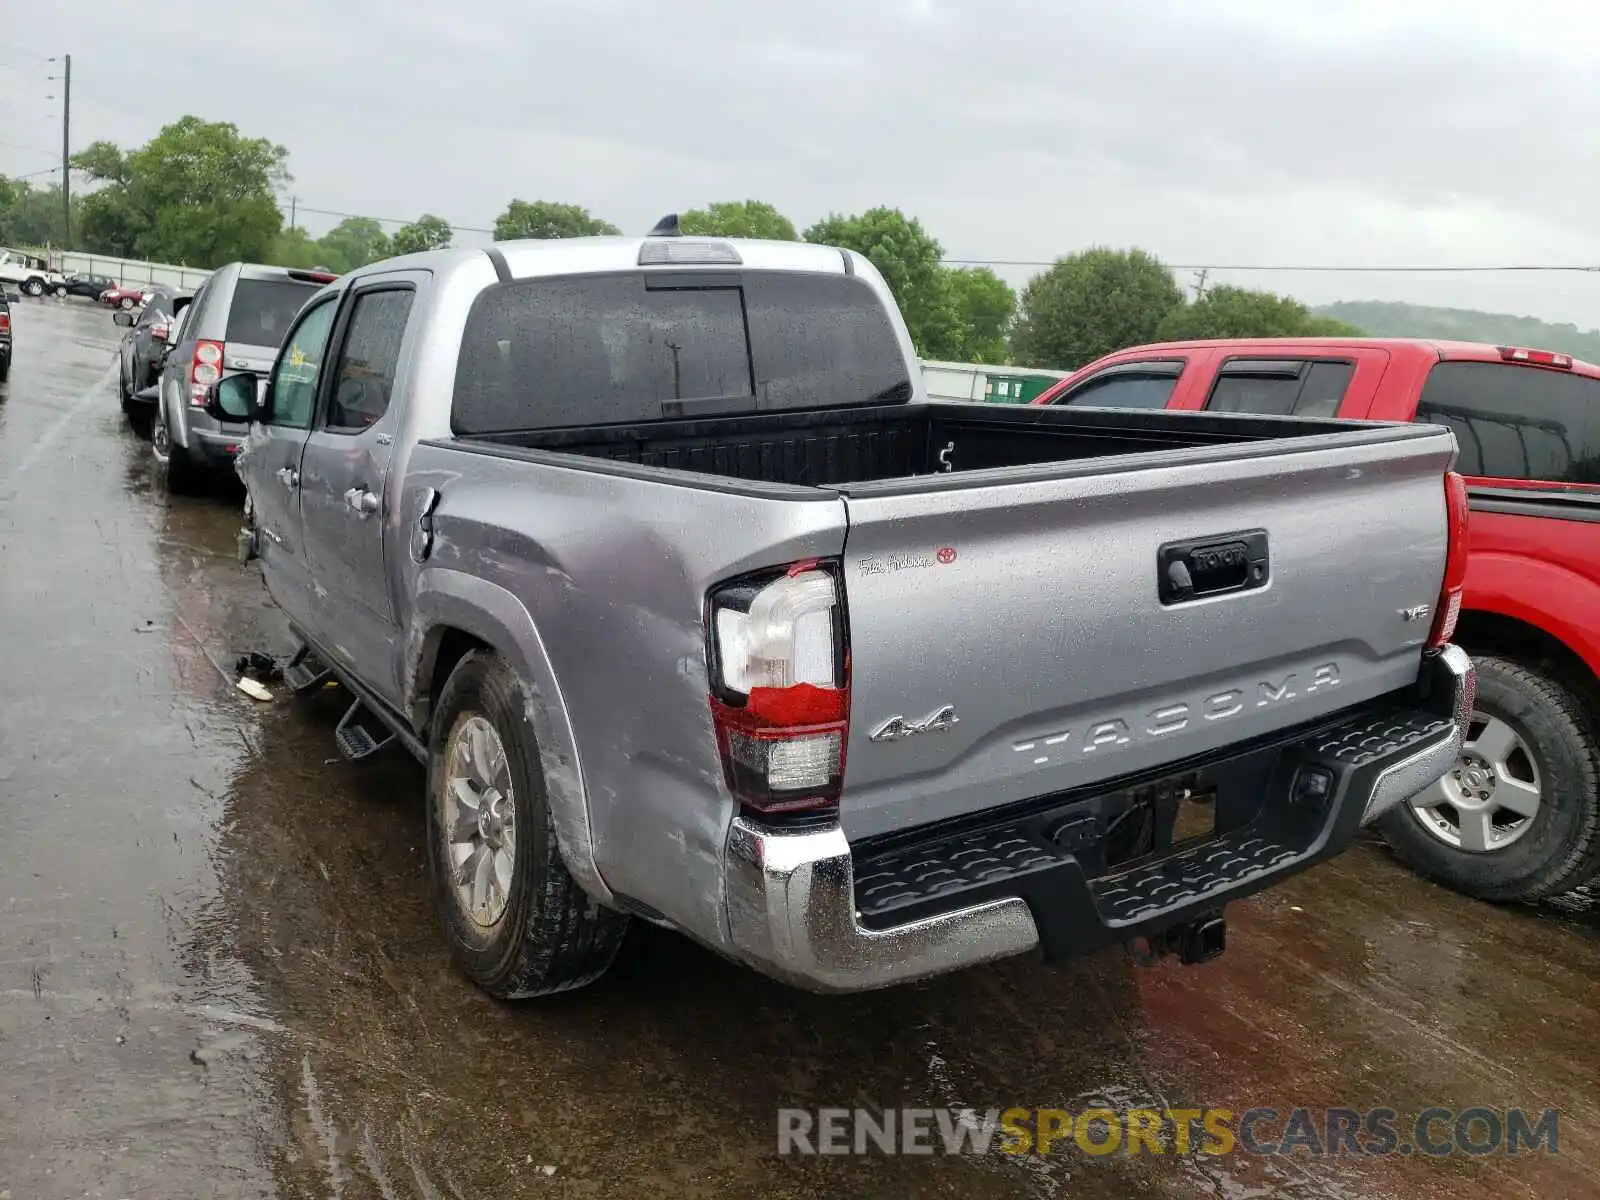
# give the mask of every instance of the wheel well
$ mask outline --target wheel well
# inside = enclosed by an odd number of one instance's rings
[[[1532,624],[1496,613],[1463,611],[1453,640],[1471,654],[1490,654],[1515,659],[1537,668],[1567,684],[1583,696],[1592,712],[1600,712],[1600,681],[1584,660],[1560,639]]]
[[[423,669],[424,678],[419,681],[419,693],[425,694],[425,709],[420,715],[419,726],[425,731],[445,682],[463,657],[476,650],[491,650],[490,645],[474,635],[453,627],[446,627],[438,634],[438,641],[431,658],[431,665],[425,658]]]

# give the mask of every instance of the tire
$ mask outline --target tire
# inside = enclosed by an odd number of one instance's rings
[[[28,296],[35,298],[41,297],[44,293],[45,287],[43,280],[35,277],[25,280],[21,286],[21,291]]]
[[[507,1000],[548,995],[585,986],[603,975],[618,954],[628,922],[627,916],[597,904],[572,879],[559,853],[534,731],[528,719],[522,686],[501,658],[488,652],[471,652],[455,667],[442,689],[430,728],[427,806],[428,856],[436,909],[454,957],[468,977],[493,996]],[[499,916],[480,925],[457,895],[456,864],[484,851],[485,842],[449,842],[448,792],[452,770],[471,771],[466,764],[455,768],[457,738],[481,718],[492,730],[504,753],[487,757],[504,767],[491,772],[494,781],[508,781],[515,829],[503,844],[515,845],[514,859]]]
[[[1600,746],[1585,700],[1568,684],[1531,664],[1491,655],[1473,655],[1478,677],[1473,737],[1484,737],[1480,717],[1503,723],[1521,743],[1511,759],[1515,776],[1537,781],[1539,806],[1518,835],[1501,847],[1473,851],[1447,843],[1416,805],[1436,792],[1433,788],[1381,817],[1377,827],[1398,857],[1422,875],[1476,898],[1491,901],[1532,901],[1575,888],[1600,873]],[[1497,786],[1506,786],[1507,778],[1496,773]],[[1462,768],[1474,765],[1464,754]]]
[[[166,425],[164,401],[158,400],[152,418],[152,448],[161,485],[168,495],[193,495],[202,491],[206,482],[206,471],[188,450],[171,442]]]
[[[153,435],[154,415],[149,406],[132,400],[123,401],[123,411],[130,428],[140,440],[150,441]]]
[[[56,285],[53,291],[54,296],[58,298],[66,298],[69,293],[65,285]]]
[[[129,296],[122,296],[118,302],[118,306],[124,310],[131,310],[135,305],[133,298]]]
[[[8,353],[7,355],[0,355],[0,382],[4,382],[8,377],[10,365],[10,357]]]

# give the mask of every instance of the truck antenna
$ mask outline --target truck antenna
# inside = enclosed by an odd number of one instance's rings
[[[654,237],[682,237],[678,213],[671,213],[664,217],[652,228],[647,236]]]

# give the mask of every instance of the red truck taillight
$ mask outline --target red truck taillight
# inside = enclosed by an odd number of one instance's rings
[[[190,405],[199,408],[205,407],[207,389],[221,379],[223,352],[223,344],[217,341],[199,340],[195,346],[189,370]]]
[[[1452,470],[1445,475],[1445,490],[1448,536],[1448,546],[1444,574],[1433,627],[1427,642],[1426,649],[1438,649],[1450,641],[1455,631],[1460,612],[1467,569],[1469,505],[1464,477]]]
[[[9,331],[11,327],[11,320],[9,312],[0,312],[0,331]]]
[[[810,560],[732,581],[713,590],[708,603],[708,654],[712,693],[710,703],[728,788],[743,805],[763,815],[836,809],[841,791],[849,716],[849,668],[839,568],[834,561]]]

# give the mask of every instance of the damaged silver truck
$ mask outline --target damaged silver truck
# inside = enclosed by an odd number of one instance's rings
[[[658,923],[797,987],[838,993],[896,984],[1038,949],[1051,962],[1122,943],[1142,956],[1206,961],[1225,947],[1224,906],[1343,851],[1365,824],[1453,766],[1472,704],[1471,663],[1449,642],[1462,581],[1466,511],[1451,433],[1436,427],[1186,413],[928,403],[906,327],[881,276],[862,255],[825,246],[680,237],[670,217],[649,236],[510,243],[392,258],[346,275],[307,302],[267,376],[231,375],[206,397],[214,417],[252,422],[238,468],[249,492],[243,546],[304,644],[286,673],[296,691],[336,679],[352,696],[336,744],[351,759],[397,744],[426,764],[427,851],[443,930],[466,974],[497,997],[535,996],[584,985],[607,970],[630,918]]]

